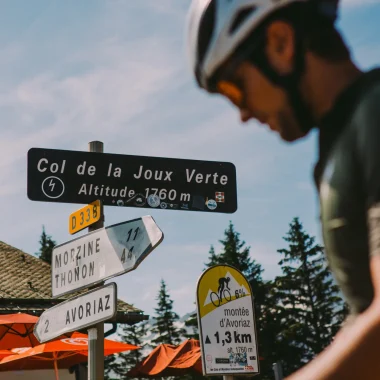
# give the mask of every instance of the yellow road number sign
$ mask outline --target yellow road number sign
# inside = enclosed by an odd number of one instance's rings
[[[74,234],[86,228],[100,220],[101,214],[100,200],[97,200],[71,214],[69,218],[69,233]]]

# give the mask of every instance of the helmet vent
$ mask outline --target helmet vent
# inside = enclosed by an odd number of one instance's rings
[[[257,10],[257,7],[255,6],[250,6],[240,11],[236,16],[230,28],[229,33],[232,34],[233,34],[238,27],[242,24],[247,17]]]
[[[198,57],[198,63],[202,62],[205,56],[211,40],[214,29],[215,19],[215,2],[211,1],[209,5],[202,18],[199,29],[199,35],[197,47]]]

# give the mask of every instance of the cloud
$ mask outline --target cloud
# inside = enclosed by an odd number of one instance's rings
[[[125,51],[122,57],[118,56],[118,64],[105,67],[97,66],[83,75],[69,76],[65,78],[59,78],[46,74],[38,76],[17,86],[15,90],[8,94],[3,95],[0,101],[1,106],[18,106],[33,116],[39,113],[50,112],[63,116],[69,111],[67,117],[73,121],[79,112],[83,114],[81,121],[85,121],[85,127],[89,128],[97,117],[112,117],[108,124],[112,125],[115,120],[119,121],[126,116],[135,114],[143,109],[146,104],[145,96],[154,97],[156,92],[161,88],[172,72],[167,65],[157,66],[131,61]],[[123,51],[122,45],[118,46],[119,52]],[[71,125],[66,126],[71,129],[76,128]],[[136,82],[133,78],[139,78]]]
[[[6,113],[17,128],[12,130],[12,140],[17,135],[26,142],[41,146],[70,146],[75,149],[81,146],[93,137],[106,140],[113,135],[117,140],[119,131],[124,130],[133,137],[133,128],[128,132],[128,125],[132,126],[133,119],[158,102],[159,98],[158,94],[165,88],[168,81],[175,73],[175,67],[169,63],[170,54],[164,54],[165,46],[160,46],[160,56],[158,53],[157,40],[153,37],[143,43],[153,57],[158,54],[161,58],[153,60],[147,59],[130,58],[129,50],[121,43],[115,41],[99,55],[98,63],[84,73],[70,75],[61,77],[55,72],[46,72],[4,90],[0,93],[0,109]],[[87,58],[91,60],[94,53],[90,51]],[[9,142],[3,140],[1,145],[5,146]],[[76,141],[73,147],[72,140]]]
[[[0,80],[0,110],[2,126],[0,173],[0,204],[3,216],[3,240],[29,252],[37,250],[41,225],[45,224],[48,233],[59,242],[70,240],[67,230],[67,217],[78,205],[52,204],[28,201],[26,197],[26,153],[32,146],[62,149],[86,150],[88,140],[104,140],[106,152],[233,162],[237,167],[239,211],[234,215],[170,212],[144,209],[144,214],[152,213],[165,234],[165,241],[140,266],[137,270],[116,278],[120,298],[152,315],[162,277],[166,280],[176,310],[180,315],[194,309],[195,286],[207,260],[210,244],[217,243],[231,219],[251,249],[252,257],[265,266],[264,278],[273,278],[278,272],[276,249],[283,246],[281,238],[293,213],[301,213],[312,227],[317,222],[310,205],[315,197],[310,198],[306,183],[309,179],[309,161],[313,159],[314,140],[294,146],[279,143],[278,136],[268,133],[265,127],[250,122],[246,127],[240,124],[237,112],[224,100],[217,96],[212,97],[197,88],[188,69],[184,52],[184,11],[189,3],[176,0],[135,2],[128,0],[97,1],[89,7],[83,3],[80,8],[57,2],[21,35],[1,47],[0,64],[3,74]],[[141,216],[141,210],[110,208],[106,210],[107,225]],[[345,7],[359,6],[359,1],[342,1]]]
[[[82,150],[88,141],[96,139],[106,141],[112,138],[120,141],[119,134],[123,131],[123,139],[130,141],[137,136],[141,137],[140,141],[143,145],[145,128],[135,134],[133,128],[133,119],[146,112],[147,108],[152,107],[159,102],[159,93],[164,90],[176,72],[176,67],[170,61],[170,49],[155,38],[144,39],[143,44],[149,54],[143,49],[144,58],[137,56],[132,60],[129,52],[135,48],[135,41],[128,49],[122,42],[115,39],[101,43],[71,58],[72,62],[93,61],[93,67],[83,72],[63,76],[57,71],[47,71],[17,83],[3,83],[0,93],[0,110],[3,116],[2,124],[7,126],[2,132],[0,147],[2,152],[0,190],[2,196],[26,189],[25,176],[17,176],[10,181],[11,173],[25,171],[26,153],[31,146]],[[19,53],[19,48],[13,50]]]

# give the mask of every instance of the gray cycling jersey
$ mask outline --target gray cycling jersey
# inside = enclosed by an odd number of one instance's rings
[[[374,294],[370,272],[370,256],[380,254],[380,206],[376,204],[380,201],[380,68],[364,74],[338,98],[333,108],[323,120],[320,126],[320,156],[314,172],[316,184],[319,192],[322,227],[326,253],[329,264],[349,306],[352,316],[362,312],[371,304]]]

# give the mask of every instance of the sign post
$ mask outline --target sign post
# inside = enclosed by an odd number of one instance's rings
[[[88,351],[88,380],[104,380],[104,323],[102,322],[93,326],[88,329]],[[104,211],[102,202],[100,202],[100,208],[101,216],[100,220],[95,223],[88,228],[89,232],[99,229],[104,227]],[[103,142],[97,141],[93,141],[89,143],[89,152],[103,153],[104,149]]]
[[[275,376],[275,380],[283,380],[282,366],[280,362],[275,362],[277,363],[273,363],[273,368]]]
[[[259,361],[252,291],[249,283],[241,272],[228,265],[218,265],[205,270],[198,281],[196,294],[198,323],[200,330],[200,342],[202,354],[203,376],[219,376],[223,375],[225,380],[231,380],[234,375],[243,375],[253,376],[259,374]]]
[[[54,298],[90,287],[91,291],[68,300],[44,312],[35,327],[35,335],[41,343],[80,328],[88,327],[88,380],[104,380],[104,322],[114,316],[117,311],[116,283],[104,285],[105,280],[134,270],[163,240],[163,234],[151,216],[145,216],[104,228],[104,205],[162,208],[189,210],[190,194],[177,193],[177,188],[146,188],[142,194],[141,186],[151,186],[152,170],[155,164],[154,181],[170,181],[176,170],[185,170],[187,181],[203,182],[204,174],[198,172],[202,169],[202,162],[196,161],[189,167],[189,160],[157,159],[150,157],[140,157],[104,154],[102,141],[91,141],[89,145],[89,153],[31,148],[28,153],[28,197],[32,200],[50,202],[87,203],[87,205],[69,216],[69,233],[74,234],[88,227],[88,234],[54,247],[52,255],[52,294]],[[221,206],[221,212],[236,212],[236,182],[234,165],[229,164],[225,167],[213,162],[210,167],[220,171],[213,174],[214,184],[219,187],[228,183],[227,171],[231,174],[232,184],[230,195],[231,200],[226,207]],[[218,202],[224,204],[224,192],[216,192],[213,196],[216,200],[207,198],[202,210],[207,206],[209,210],[215,210]],[[136,179],[144,178],[133,190],[127,177],[122,177],[122,170],[131,176],[131,170],[136,170],[138,165],[138,172],[132,176]],[[194,197],[193,204],[198,205],[199,200],[204,201],[202,194],[206,194],[203,186]],[[162,202],[166,198],[172,202],[176,200],[178,195],[182,205]],[[205,179],[206,185],[210,179],[211,173]],[[142,166],[149,164],[149,168]]]

